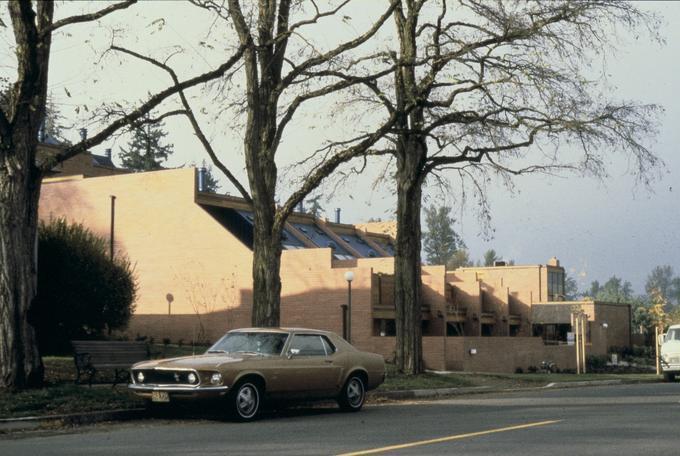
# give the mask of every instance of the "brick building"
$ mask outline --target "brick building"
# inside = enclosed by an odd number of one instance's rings
[[[243,199],[198,191],[195,169],[180,169],[87,178],[81,174],[44,180],[40,203],[40,218],[65,217],[70,221],[83,223],[99,235],[113,239],[116,252],[130,257],[140,283],[135,312],[127,331],[129,336],[145,335],[160,339],[213,341],[230,328],[249,326],[252,302],[252,212]],[[588,313],[588,354],[605,354],[610,346],[629,346],[630,307],[622,304],[564,301],[564,270],[554,258],[544,265],[468,268],[446,271],[444,266],[422,266],[424,358],[428,368],[505,372],[538,364],[543,360],[552,360],[561,368],[575,367],[574,347],[567,344],[571,311],[578,308]],[[379,352],[390,358],[394,352],[393,241],[387,228],[372,233],[370,225],[356,226],[322,220],[303,213],[295,213],[288,219],[282,239],[281,280],[281,325],[313,327],[342,333],[342,305],[349,301],[345,272],[353,271],[351,328],[353,343],[363,349]]]

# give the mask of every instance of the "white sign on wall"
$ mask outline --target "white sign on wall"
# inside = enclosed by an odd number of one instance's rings
[[[575,333],[573,332],[567,332],[567,345],[574,345],[575,343]]]

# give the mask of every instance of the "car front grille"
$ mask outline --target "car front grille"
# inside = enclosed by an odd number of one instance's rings
[[[680,356],[676,356],[672,357],[669,357],[668,363],[671,364],[680,364]]]
[[[197,372],[192,371],[176,370],[139,369],[133,371],[134,382],[138,384],[178,385],[186,385],[195,386],[200,382],[189,383],[188,376],[191,372],[198,376]],[[142,372],[144,376],[144,380],[140,382],[137,376],[139,372]]]

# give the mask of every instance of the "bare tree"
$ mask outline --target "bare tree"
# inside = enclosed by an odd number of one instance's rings
[[[298,204],[341,164],[364,154],[388,132],[397,119],[396,113],[391,113],[385,121],[377,127],[319,155],[310,152],[307,156],[323,158],[315,161],[310,170],[281,205],[277,206],[277,181],[278,177],[277,152],[285,132],[301,106],[367,81],[374,81],[391,73],[391,66],[362,75],[357,71],[350,77],[335,72],[338,67],[345,69],[360,65],[361,57],[348,58],[348,53],[369,41],[390,17],[397,0],[389,3],[384,13],[364,32],[325,51],[317,50],[303,34],[304,28],[326,18],[336,17],[349,1],[339,1],[337,6],[322,12],[313,1],[306,4],[312,13],[304,11],[302,4],[288,0],[259,0],[255,6],[236,0],[228,0],[225,7],[213,0],[192,0],[195,4],[212,10],[232,23],[241,45],[245,47],[243,73],[246,87],[243,102],[233,107],[245,117],[243,147],[249,190],[237,180],[224,163],[219,160],[185,98],[183,102],[195,131],[217,168],[223,171],[245,199],[252,204],[254,216],[253,267],[253,301],[252,324],[256,326],[278,326],[280,321],[280,279],[281,237],[286,220]],[[296,13],[301,19],[293,20]]]
[[[242,47],[230,59],[212,71],[181,81],[149,97],[145,102],[112,120],[96,134],[64,149],[55,155],[41,157],[37,154],[39,131],[45,115],[52,33],[74,24],[90,23],[117,11],[123,10],[134,4],[137,0],[126,0],[112,4],[92,13],[73,16],[54,21],[54,1],[13,0],[6,3],[15,39],[17,78],[11,85],[0,112],[0,388],[20,388],[41,384],[43,375],[43,366],[38,352],[34,330],[29,319],[30,309],[36,294],[38,203],[42,176],[57,164],[98,144],[120,129],[141,118],[169,97],[183,90],[222,76],[242,57]]]
[[[553,173],[573,171],[604,178],[606,153],[617,152],[629,154],[636,176],[646,183],[659,160],[643,145],[644,138],[654,134],[656,106],[616,101],[603,90],[603,80],[587,77],[594,59],[613,49],[617,29],[635,30],[645,26],[654,27],[654,20],[628,2],[606,0],[581,2],[564,1],[530,2],[460,0],[456,2],[440,0],[401,0],[394,12],[397,36],[394,53],[399,69],[390,85],[366,84],[365,91],[390,112],[401,113],[394,130],[391,154],[396,158],[397,234],[395,253],[396,359],[399,370],[412,374],[422,370],[421,313],[421,210],[422,188],[428,177],[442,182],[455,176],[464,196],[477,197],[483,220],[489,215],[485,194],[486,182],[497,177],[510,186],[514,176],[534,172]]]

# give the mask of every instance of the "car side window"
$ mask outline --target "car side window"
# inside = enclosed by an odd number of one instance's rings
[[[293,338],[290,348],[292,350],[298,350],[297,355],[300,356],[326,356],[326,350],[323,342],[320,336],[316,335],[312,335],[296,334]]]
[[[327,355],[331,355],[335,353],[336,349],[332,343],[324,336],[320,336],[321,339],[324,346]]]

